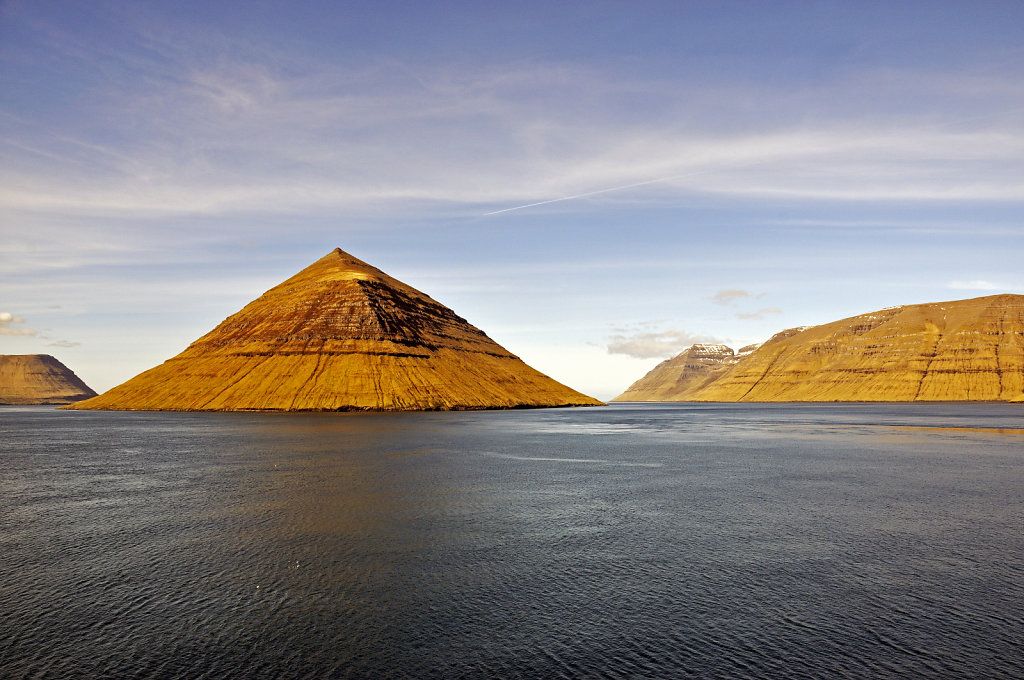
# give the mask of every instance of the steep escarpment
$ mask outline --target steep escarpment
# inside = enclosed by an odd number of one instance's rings
[[[337,248],[299,273],[263,294],[170,360],[93,399],[76,404],[72,408],[140,410],[424,410],[596,405],[600,402],[567,387],[534,370],[441,303]]]
[[[665,400],[694,401],[1024,401],[1024,295],[998,295],[966,300],[894,307],[818,326],[785,331],[697,387],[661,397]]]
[[[90,388],[70,369],[51,355],[41,354],[31,355],[0,355],[0,405],[57,405],[68,404],[96,396],[96,392]]]

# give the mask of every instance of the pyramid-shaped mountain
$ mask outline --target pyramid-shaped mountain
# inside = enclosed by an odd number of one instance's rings
[[[0,405],[55,405],[68,404],[95,396],[96,392],[91,389],[70,369],[54,357],[46,354],[34,354],[32,355],[0,355]]]
[[[449,410],[597,405],[601,402],[568,388],[525,364],[453,311],[424,294],[338,248],[256,299],[176,356],[97,397],[69,406],[78,409],[151,410],[274,410],[297,411],[370,410]]]
[[[893,307],[813,327],[791,329],[778,334],[748,355],[722,369],[707,373],[704,382],[680,382],[676,372],[655,369],[615,400],[714,401],[728,402],[839,401],[1024,401],[1024,296],[1004,294],[964,300]],[[680,356],[670,362],[685,364],[686,357]]]

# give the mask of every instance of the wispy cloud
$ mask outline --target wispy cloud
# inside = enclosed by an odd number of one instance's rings
[[[229,214],[431,204],[459,206],[490,216],[574,200],[611,200],[714,194],[845,199],[1019,200],[1024,188],[1018,169],[1024,158],[1024,136],[1014,116],[967,117],[958,111],[924,125],[913,110],[865,110],[859,94],[880,82],[886,91],[927,89],[931,100],[965,96],[915,73],[859,78],[827,88],[835,104],[812,103],[824,93],[809,87],[800,93],[762,88],[756,94],[768,113],[755,121],[737,120],[731,128],[722,124],[720,108],[741,96],[726,83],[697,97],[665,95],[682,89],[565,63],[442,68],[382,62],[357,69],[328,62],[311,62],[286,73],[253,55],[249,60],[198,66],[184,61],[163,78],[144,82],[136,89],[113,88],[92,98],[80,115],[89,125],[70,120],[59,130],[12,111],[0,122],[0,146],[8,156],[0,176],[0,206],[9,209],[100,215]],[[994,78],[987,88],[969,90],[978,105],[1003,112],[1024,104],[1024,94]],[[659,112],[646,121],[623,115],[617,101],[659,96]]]
[[[32,336],[37,335],[37,331],[32,329],[21,327],[16,327],[15,324],[21,324],[25,323],[25,319],[16,316],[9,312],[0,312],[0,335],[19,336]]]
[[[711,298],[717,303],[723,305],[728,305],[740,299],[752,297],[751,293],[747,291],[738,289],[724,289],[719,291]]]
[[[735,317],[745,320],[759,320],[765,318],[765,316],[773,314],[781,314],[783,311],[776,307],[765,307],[754,312],[744,313],[737,313]]]
[[[721,341],[709,335],[692,333],[687,331],[675,329],[655,332],[639,330],[631,333],[625,332],[611,336],[607,345],[608,353],[613,354],[621,354],[642,359],[670,357],[675,355],[696,343],[708,343],[721,344]]]

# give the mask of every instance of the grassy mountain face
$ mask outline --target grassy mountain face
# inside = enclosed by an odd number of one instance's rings
[[[90,388],[71,370],[51,355],[36,354],[34,355],[0,355],[0,405],[67,404],[93,397],[97,394]]]
[[[134,410],[432,410],[597,405],[601,402],[575,391],[534,370],[448,308],[428,296],[338,249],[262,295],[170,360],[93,399],[76,404],[72,408]]]
[[[704,383],[662,397],[669,401],[987,401],[1024,401],[1024,295],[996,295],[968,300],[905,306],[886,309],[814,327],[783,332]],[[626,400],[629,390],[616,400]]]

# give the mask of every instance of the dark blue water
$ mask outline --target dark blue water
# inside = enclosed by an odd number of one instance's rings
[[[0,408],[0,678],[643,678],[1024,677],[1024,405],[848,405],[620,405],[596,409],[378,415],[224,414],[63,412],[40,408]]]

